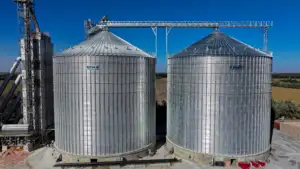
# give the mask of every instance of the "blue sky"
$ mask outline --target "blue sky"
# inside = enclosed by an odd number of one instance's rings
[[[112,1],[98,0],[46,0],[35,0],[37,17],[42,31],[49,32],[52,38],[56,52],[78,43],[84,39],[84,35],[83,20],[90,18],[97,21],[104,15],[108,15],[111,20],[239,20],[274,20],[274,27],[270,29],[269,36],[269,49],[273,51],[274,59],[273,66],[275,72],[300,72],[300,34],[299,30],[300,24],[300,0],[287,0],[283,1],[275,0],[211,0],[204,1],[196,0],[187,0],[183,1],[171,0],[116,0]],[[11,0],[1,0],[0,13],[0,21],[1,25],[0,38],[0,71],[8,71],[13,61],[19,53],[18,40],[20,36],[17,19],[16,6]],[[205,36],[213,30],[210,29],[172,29],[169,38],[169,53],[175,53]],[[154,36],[151,29],[140,28],[142,29],[112,29],[111,31],[147,52],[154,52]],[[263,44],[263,32],[259,29],[221,29],[221,31],[257,48],[262,48]],[[164,71],[166,62],[165,49],[165,30],[161,28],[158,32],[158,40],[159,46],[158,50],[157,71]]]

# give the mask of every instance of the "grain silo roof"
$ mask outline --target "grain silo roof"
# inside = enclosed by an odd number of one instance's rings
[[[125,40],[108,31],[101,31],[84,41],[79,44],[69,48],[62,52],[55,55],[55,57],[80,56],[90,56],[105,55],[110,56],[108,55],[125,56],[132,56],[153,57],[151,55],[134,46]]]
[[[238,40],[228,36],[221,32],[215,31],[207,36],[191,45],[173,56],[171,57],[192,56],[269,56],[270,58],[270,55],[266,53],[252,47]]]

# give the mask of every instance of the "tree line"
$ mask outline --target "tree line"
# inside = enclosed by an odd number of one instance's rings
[[[272,86],[281,87],[287,88],[291,88],[300,89],[300,80],[294,79],[281,79],[277,81],[273,81],[272,83]]]
[[[300,119],[300,105],[291,101],[287,100],[284,101],[280,100],[272,100],[272,106],[275,111],[275,119],[280,119],[278,118],[284,117],[286,119]]]

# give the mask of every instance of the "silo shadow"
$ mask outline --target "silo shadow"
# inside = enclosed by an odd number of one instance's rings
[[[167,124],[166,126],[167,120],[167,105],[166,101],[161,101],[163,102],[156,102],[156,139],[156,149],[158,149],[162,147],[165,144],[166,140],[166,132]]]
[[[272,144],[273,133],[274,127],[275,118],[277,117],[275,117],[276,115],[275,109],[272,104],[271,109],[271,113],[270,128],[270,144]]]

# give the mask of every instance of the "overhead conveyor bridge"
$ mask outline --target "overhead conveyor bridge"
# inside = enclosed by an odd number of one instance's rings
[[[263,29],[263,45],[264,43],[263,50],[268,53],[268,29],[273,26],[273,21],[110,21],[105,16],[105,20],[100,20],[97,24],[93,24],[90,19],[85,21],[85,28],[87,37],[97,32],[102,30],[106,30],[109,28],[152,28],[153,32],[155,36],[155,53],[157,57],[158,42],[157,44],[157,28],[166,28],[166,54],[168,57],[168,36],[172,28],[211,28],[215,29],[224,28],[250,28]]]

